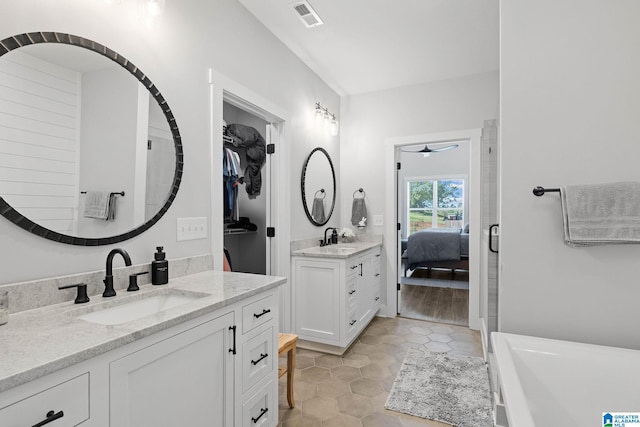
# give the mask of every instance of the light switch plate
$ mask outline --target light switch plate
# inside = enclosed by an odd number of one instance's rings
[[[177,241],[182,241],[202,239],[207,239],[207,217],[191,217],[189,218],[177,218]]]
[[[383,215],[373,215],[373,225],[376,226],[383,226],[384,224],[383,219]]]

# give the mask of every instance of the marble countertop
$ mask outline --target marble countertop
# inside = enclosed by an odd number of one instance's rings
[[[71,301],[9,315],[9,323],[0,326],[0,392],[4,391],[104,353],[149,335],[206,314],[287,282],[285,277],[281,277],[214,271],[203,272],[171,279],[167,285],[158,286],[148,285],[141,286],[138,292],[119,291],[116,297],[104,298],[100,295],[91,297],[91,302],[84,304],[75,304]],[[198,293],[203,296],[195,300],[139,319],[116,325],[102,325],[78,319],[78,315],[143,297],[147,293]]]
[[[341,243],[321,247],[319,246],[314,246],[293,251],[290,255],[295,256],[320,257],[331,258],[347,258],[359,254],[368,250],[382,245],[382,241],[369,241],[365,242]]]

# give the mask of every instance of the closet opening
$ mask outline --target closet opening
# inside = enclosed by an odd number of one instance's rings
[[[223,127],[222,132],[223,146],[221,156],[223,164],[223,226],[224,248],[232,270],[239,272],[270,275],[276,269],[272,264],[272,250],[275,251],[275,229],[271,222],[275,195],[273,169],[271,165],[272,156],[276,155],[280,123],[268,113],[226,92],[223,97]]]

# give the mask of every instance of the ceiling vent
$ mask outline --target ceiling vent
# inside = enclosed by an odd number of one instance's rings
[[[312,7],[307,1],[302,1],[291,4],[292,6],[306,26],[309,28],[321,25],[324,23]]]

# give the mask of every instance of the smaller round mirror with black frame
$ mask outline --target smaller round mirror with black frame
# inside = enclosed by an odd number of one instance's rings
[[[329,220],[333,212],[335,206],[336,190],[336,180],[334,167],[330,156],[324,148],[316,147],[311,152],[306,159],[302,170],[301,183],[302,201],[305,213],[310,222],[316,226],[321,226],[326,224]]]

